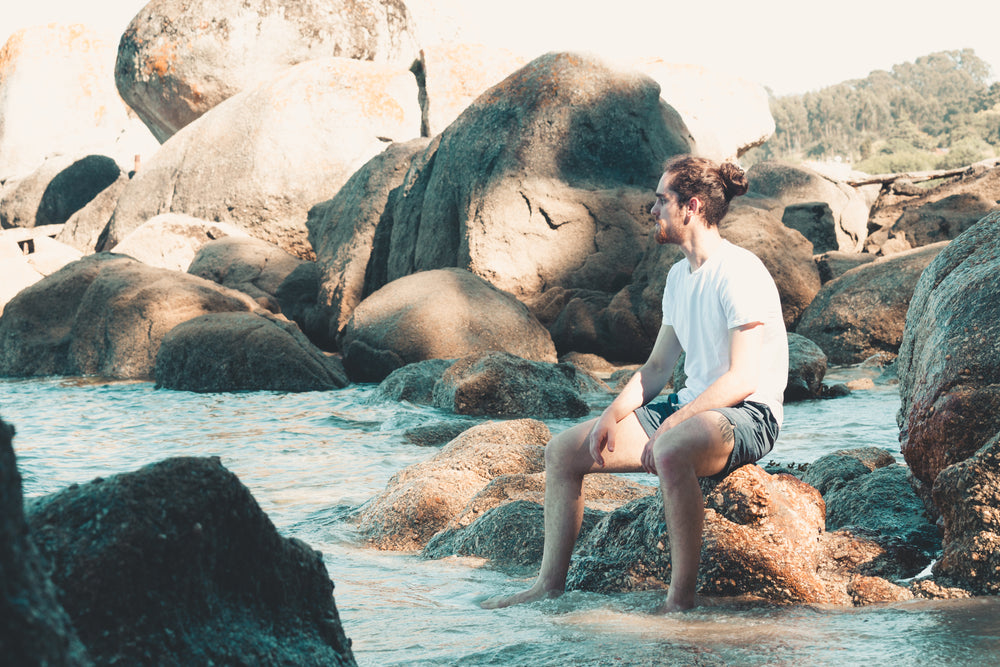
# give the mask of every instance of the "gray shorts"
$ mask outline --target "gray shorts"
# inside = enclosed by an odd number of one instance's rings
[[[710,477],[719,480],[743,465],[755,463],[770,452],[778,435],[779,427],[769,407],[762,403],[751,401],[744,401],[732,407],[711,410],[725,416],[732,425],[734,433],[734,447],[724,471]],[[652,402],[636,410],[636,417],[649,438],[668,416],[678,409],[677,394],[670,394],[665,400]]]

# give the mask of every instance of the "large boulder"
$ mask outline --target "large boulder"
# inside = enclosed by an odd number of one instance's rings
[[[661,98],[679,113],[694,140],[698,154],[717,160],[733,159],[762,144],[774,133],[775,128],[767,92],[762,85],[698,65],[667,62],[660,58],[645,58],[630,64],[638,70],[650,76],[661,86]]]
[[[214,240],[231,236],[246,237],[246,232],[231,224],[214,222],[182,214],[166,213],[155,216],[125,236],[111,251],[117,254],[128,255],[150,266],[178,271],[186,271],[201,248]]]
[[[391,191],[400,185],[414,157],[427,146],[427,139],[417,139],[401,144],[393,144],[374,157],[353,175],[330,200],[316,205],[309,211],[306,223],[310,242],[316,253],[316,261],[321,271],[319,293],[315,300],[328,310],[327,336],[332,339],[342,332],[355,308],[366,295],[364,291],[365,276],[372,250],[376,229],[386,207]]]
[[[433,400],[436,407],[459,414],[498,417],[571,418],[586,416],[591,409],[581,395],[584,385],[597,385],[596,381],[587,382],[587,377],[570,364],[556,364],[526,360],[505,352],[486,351],[471,355],[458,360],[447,369],[433,388]]]
[[[56,240],[74,247],[86,254],[95,252],[101,237],[112,216],[119,197],[128,183],[130,178],[122,172],[117,179],[94,197],[91,201],[70,216],[56,236]]]
[[[148,379],[152,377],[156,355],[164,335],[180,323],[206,313],[258,311],[259,307],[250,297],[187,274],[147,266],[131,258],[101,252],[74,262],[22,291],[8,303],[0,320],[0,376],[83,375],[91,374],[119,378]]]
[[[123,33],[113,77],[122,96],[162,142],[224,100],[267,81],[298,63],[329,57],[342,57],[366,61],[393,62],[407,68],[417,55],[410,16],[404,3],[398,0],[341,0],[335,1],[303,0],[248,3],[235,0],[152,0],[138,13]]]
[[[399,195],[379,226],[390,225],[388,247],[372,256],[372,274],[381,277],[381,284],[416,272],[447,267],[463,267],[520,298],[534,296],[555,285],[615,291],[626,285],[641,255],[642,241],[648,229],[649,192],[658,180],[664,159],[692,148],[677,112],[660,100],[657,83],[633,71],[617,71],[588,56],[551,52],[532,61],[477,98],[415,161]]]
[[[164,664],[287,664],[348,666],[356,664],[333,598],[333,586],[321,555],[299,540],[282,537],[239,478],[222,466],[218,458],[175,458],[64,490],[35,500],[26,510],[34,541],[49,562],[60,600],[87,650],[98,664],[142,664],[154,660]]]
[[[385,490],[363,505],[358,515],[358,532],[364,539],[377,549],[412,550],[421,548],[463,510],[469,501],[493,479],[501,475],[542,472],[544,465],[544,446],[550,437],[549,429],[541,422],[529,419],[504,422],[488,422],[468,429],[428,460],[405,468],[390,479]]]
[[[188,273],[217,283],[226,287],[240,291],[252,297],[263,307],[275,313],[282,312],[277,295],[284,281],[305,262],[275,246],[263,241],[241,235],[233,235],[213,239],[201,246],[186,268]]]
[[[821,397],[823,386],[823,379],[827,370],[827,358],[820,347],[806,337],[793,333],[788,333],[789,358],[788,379],[784,393],[784,402],[791,402]]]
[[[388,65],[341,58],[327,58],[298,64],[268,82],[227,99],[168,140],[134,177],[122,193],[100,249],[108,249],[156,214],[171,212],[236,225],[256,237],[275,244],[298,257],[311,258],[313,252],[306,237],[306,220],[309,209],[334,194],[359,167],[385,148],[386,141],[405,140],[419,135],[419,110],[416,99],[416,82],[407,70]]]
[[[556,352],[550,336],[522,303],[473,274],[461,269],[441,269],[422,272],[393,281],[363,301],[355,310],[346,328],[342,342],[344,364],[350,377],[357,382],[379,382],[394,370],[407,364],[432,358],[453,359],[488,350],[503,351],[528,360],[556,362]]]
[[[289,392],[330,390],[346,386],[349,382],[338,362],[323,353],[309,342],[295,324],[270,315],[244,312],[240,313],[215,313],[200,316],[177,325],[165,335],[156,356],[154,377],[158,387],[200,392],[255,391],[276,391]]]
[[[131,168],[136,154],[151,154],[159,145],[143,124],[131,114],[115,89],[113,78],[115,44],[100,33],[84,26],[50,24],[21,30],[12,35],[0,51],[0,181],[21,178],[36,170],[48,156],[55,154],[81,157],[92,153],[110,156],[124,169]]]
[[[1000,216],[999,212],[991,214],[944,247],[922,274],[912,297],[897,361],[901,406],[898,417],[902,452],[915,477],[929,487],[943,469],[966,459],[982,448],[1000,429]]]
[[[827,248],[824,239],[828,238],[828,231],[814,237],[817,245],[823,250],[832,249],[849,252],[861,252],[868,234],[868,218],[872,203],[870,195],[841,182],[835,181],[806,167],[771,161],[755,163],[748,171],[750,186],[748,195],[760,205],[769,209],[781,219],[789,207],[806,204],[825,203],[829,207],[837,248]],[[788,222],[801,225],[801,211],[793,208]]]
[[[6,184],[0,196],[0,226],[5,228],[16,227],[30,227],[65,223],[73,214],[86,205],[123,174],[116,162],[107,156],[92,155],[78,159],[62,156],[55,156],[44,161],[38,169],[20,180]]]
[[[951,585],[960,587],[978,594],[995,595],[1000,592],[1000,504],[996,492],[1000,485],[1000,431],[973,455],[940,471],[933,485],[933,500],[941,512],[944,534],[944,551],[932,570],[936,576]]]
[[[70,619],[58,600],[56,590],[46,571],[46,566],[30,536],[24,513],[21,481],[12,444],[14,427],[0,420],[0,572],[3,582],[0,598],[0,654],[7,665],[59,665],[84,667],[93,664],[79,639]]]
[[[825,284],[803,313],[794,331],[818,344],[833,364],[848,364],[859,363],[876,354],[882,353],[893,355],[899,351],[911,297],[923,271],[945,246],[945,242],[893,255],[851,269],[838,278]]]

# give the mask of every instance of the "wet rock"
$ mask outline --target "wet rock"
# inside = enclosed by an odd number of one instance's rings
[[[753,165],[748,171],[750,186],[749,196],[781,218],[788,206],[800,206],[804,204],[826,203],[831,211],[837,245],[834,249],[847,252],[861,252],[868,233],[868,218],[871,205],[865,193],[845,184],[830,179],[808,168],[774,161],[765,161]],[[815,236],[820,242],[820,247],[825,249],[823,241],[824,236]]]
[[[367,298],[355,309],[341,342],[345,367],[352,380],[359,382],[381,381],[394,370],[407,364],[428,359],[454,359],[478,352],[491,350],[504,351],[529,360],[555,362],[555,348],[548,333],[519,301],[496,289],[480,277],[462,269],[442,269],[422,272],[394,281]]]
[[[0,570],[3,574],[3,591],[0,595],[0,653],[7,665],[51,665],[84,666],[93,664],[57,597],[57,592],[46,571],[46,566],[30,536],[24,513],[21,481],[12,444],[14,427],[0,420]]]
[[[165,213],[153,217],[123,238],[111,251],[115,253],[130,256],[150,266],[177,271],[186,271],[202,247],[211,241],[231,236],[247,236],[244,231],[233,225],[215,222],[181,214]]]
[[[886,450],[873,447],[846,450],[839,450],[823,456],[810,463],[802,478],[806,483],[812,486],[825,496],[829,492],[862,475],[867,474],[878,468],[896,464],[894,456]]]
[[[110,220],[119,197],[129,181],[128,175],[122,173],[114,182],[99,193],[88,203],[70,217],[55,238],[61,242],[76,248],[87,255],[95,252],[101,236]]]
[[[438,532],[444,528],[491,479],[504,474],[539,472],[544,468],[544,446],[550,437],[549,429],[541,422],[526,419],[499,423],[489,422],[468,429],[428,460],[405,468],[391,478],[386,489],[363,505],[357,517],[359,535],[375,548],[397,550],[414,550],[422,548]]]
[[[488,558],[493,566],[504,568],[521,567],[537,565],[541,560],[544,541],[544,529],[543,506],[529,501],[513,501],[489,510],[476,522],[475,530],[446,530],[436,534],[422,551],[424,557],[433,559],[456,555]],[[583,534],[596,523],[597,517],[593,512],[584,511]],[[511,535],[516,535],[517,539],[511,539]]]
[[[162,142],[224,100],[267,81],[298,63],[335,56],[366,61],[396,62],[406,68],[416,55],[411,19],[404,4],[395,0],[365,0],[321,2],[315,0],[283,1],[247,4],[231,0],[198,0],[194,3],[175,0],[153,0],[139,11],[121,37],[114,76],[121,95]]]
[[[659,179],[663,159],[690,149],[678,114],[661,102],[656,82],[634,72],[615,71],[589,56],[551,52],[532,61],[483,94],[430,144],[411,169],[398,199],[379,226],[390,225],[388,248],[372,255],[373,273],[388,282],[416,272],[449,267],[463,267],[520,298],[528,298],[556,285],[613,292],[624,286],[641,255],[642,239],[648,231],[649,187]]]
[[[571,365],[534,362],[503,352],[481,352],[461,358],[450,366],[433,388],[433,402],[436,407],[460,414],[500,417],[521,417],[532,416],[540,418],[584,417],[591,409],[580,393],[582,375]]]
[[[400,185],[414,157],[427,146],[428,139],[416,139],[402,144],[393,144],[371,159],[348,180],[331,199],[313,207],[309,212],[306,224],[309,231],[309,240],[315,251],[321,275],[317,300],[327,310],[326,335],[332,339],[341,334],[355,308],[368,294],[365,290],[365,276],[373,246],[377,227],[389,200],[390,192]]]
[[[785,403],[821,397],[822,381],[827,369],[826,356],[818,346],[807,338],[790,332],[788,336],[789,354],[789,368],[788,379],[784,394]]]
[[[101,252],[74,262],[22,291],[8,303],[0,320],[0,375],[23,377],[46,375],[99,375],[118,378],[148,379],[152,377],[156,354],[164,335],[178,324],[199,315],[214,312],[254,312],[261,309],[248,296],[187,274],[147,266],[131,258]]]
[[[1000,213],[992,213],[946,246],[923,273],[913,295],[903,334],[897,366],[901,406],[898,417],[902,452],[915,477],[929,487],[942,469],[964,460],[982,448],[1000,429],[1000,285]]]
[[[174,458],[105,479],[98,479],[34,501],[26,510],[33,537],[50,566],[59,597],[84,645],[98,664],[142,664],[152,659],[165,663],[355,665],[334,601],[333,586],[320,554],[301,541],[282,537],[247,489],[217,458]]]
[[[862,606],[879,602],[911,600],[916,596],[908,589],[888,581],[884,578],[855,575],[852,579],[847,590],[855,606]]]
[[[430,359],[413,363],[394,370],[380,384],[373,399],[382,401],[395,402],[405,401],[422,405],[434,405],[434,387],[440,381],[443,374],[456,362],[452,359]]]
[[[948,585],[959,587],[977,594],[996,595],[1000,590],[1000,502],[997,491],[1000,486],[1000,433],[999,432],[972,456],[945,468],[937,475],[933,487],[933,501],[941,511],[944,533],[944,551],[933,567],[934,576]]]
[[[438,421],[413,427],[406,430],[403,435],[408,442],[420,446],[439,446],[448,443],[476,423],[465,420],[449,420],[447,421]]]
[[[309,209],[328,199],[369,159],[384,150],[387,141],[407,140],[419,135],[419,111],[416,100],[416,84],[411,73],[400,67],[341,58],[327,58],[303,62],[258,86],[231,97],[173,136],[143,166],[123,191],[100,249],[113,248],[123,237],[155,215],[170,212],[236,225],[255,237],[274,244],[303,259],[312,259],[313,251],[307,240],[306,220]]]
[[[295,324],[269,314],[245,313],[212,313],[187,320],[170,330],[164,337],[157,353],[154,374],[157,387],[198,392],[263,391],[299,392],[332,390],[346,386],[349,382],[341,366],[335,358],[326,355],[308,341]]]
[[[260,240],[240,234],[210,240],[200,247],[194,257],[185,268],[191,274],[247,294],[272,313],[283,313],[277,297],[279,289],[290,274],[305,262],[275,246]]]
[[[0,50],[0,131],[0,181],[23,178],[38,169],[49,156],[56,154],[79,157],[93,154],[108,155],[123,168],[131,168],[136,154],[151,154],[159,145],[142,123],[130,113],[114,86],[115,43],[100,33],[81,25],[52,24],[15,31]]]
[[[848,271],[838,278],[825,284],[802,315],[795,329],[796,333],[807,337],[819,345],[833,364],[849,364],[858,363],[879,352],[896,353],[899,349],[910,301],[922,272],[942,249],[944,244],[930,246],[883,258]]]

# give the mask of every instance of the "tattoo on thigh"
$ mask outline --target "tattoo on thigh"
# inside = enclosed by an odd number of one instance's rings
[[[723,442],[727,444],[734,444],[734,429],[732,423],[723,415],[719,412],[719,427]]]

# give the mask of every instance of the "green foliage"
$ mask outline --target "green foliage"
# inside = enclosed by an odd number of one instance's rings
[[[752,163],[761,159],[849,159],[865,172],[874,173],[950,168],[992,157],[1000,153],[1000,82],[989,85],[990,67],[970,49],[934,53],[893,67],[891,71],[877,70],[864,79],[853,80],[804,94],[770,99],[776,126],[775,134],[764,146],[752,152],[744,161]]]

